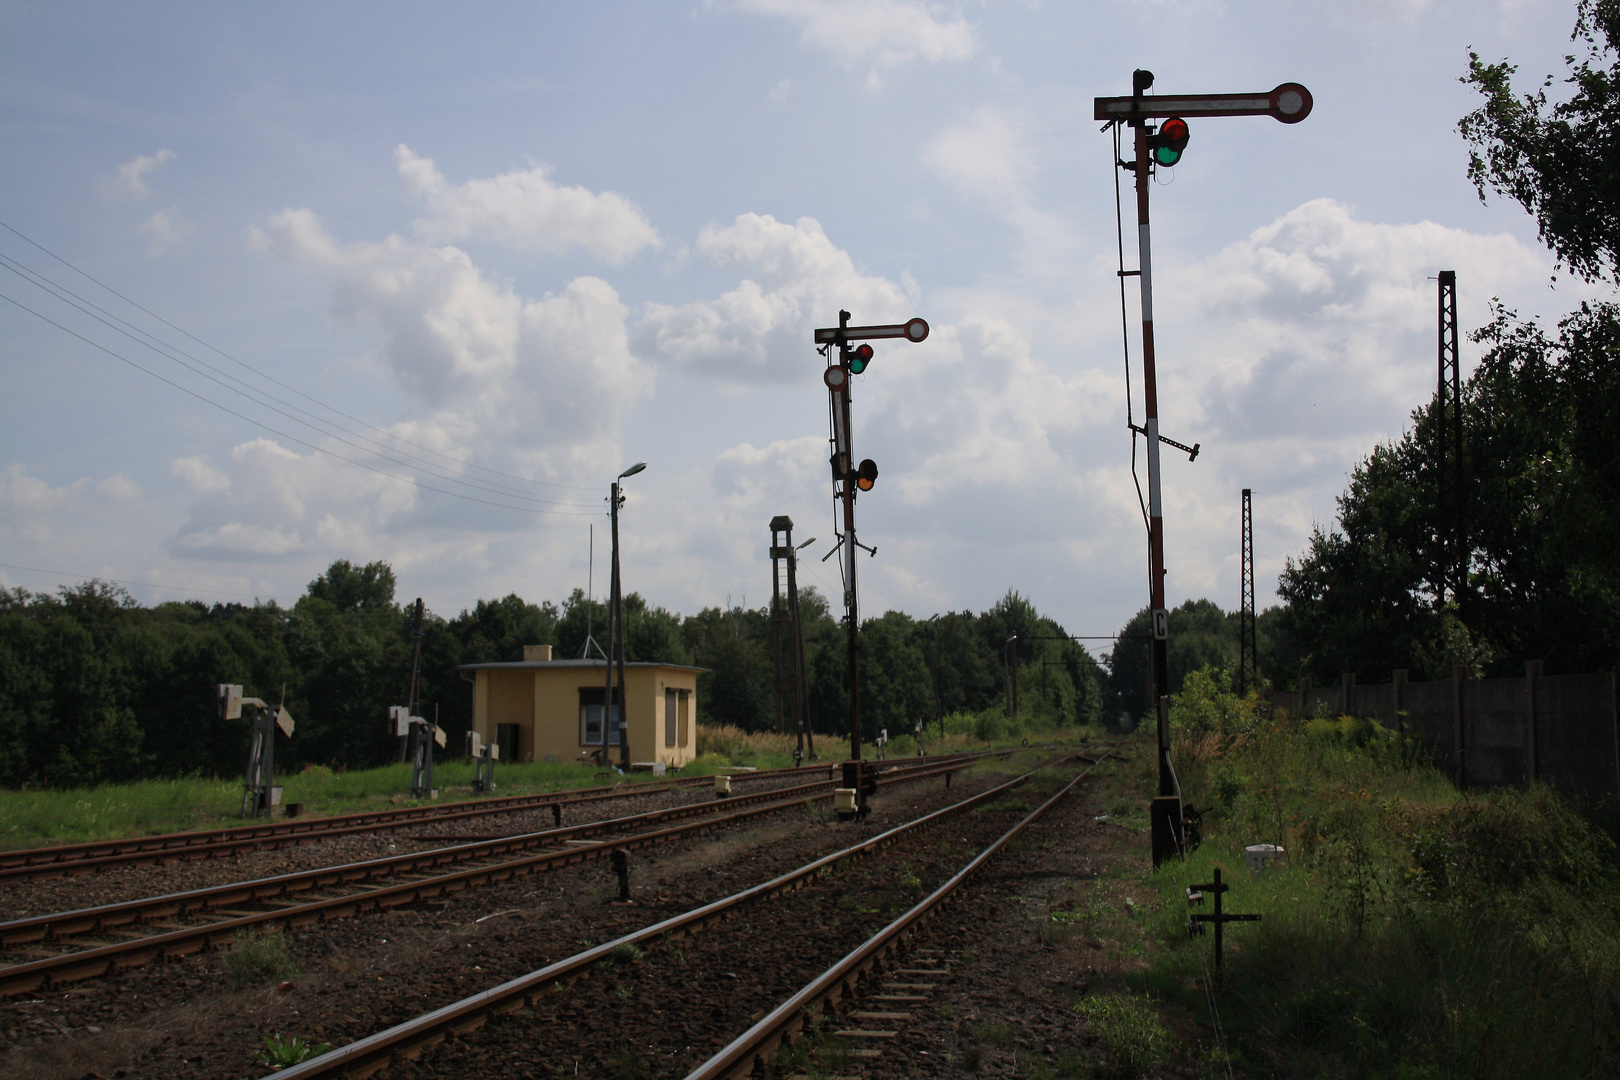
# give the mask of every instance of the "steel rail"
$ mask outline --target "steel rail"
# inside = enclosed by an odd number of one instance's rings
[[[857,980],[878,966],[901,942],[903,938],[949,899],[957,888],[1037,819],[1066,796],[1097,766],[1092,764],[978,855],[949,880],[750,1027],[718,1053],[688,1074],[685,1080],[728,1080],[745,1076],[768,1064],[769,1055],[780,1045],[790,1044],[793,1037],[809,1023],[811,1011],[818,1005],[830,1012],[835,1006],[835,997],[848,998],[857,996]]]
[[[637,850],[703,830],[804,806],[808,802],[831,798],[831,780],[787,790],[798,794],[785,800],[781,790],[616,819],[621,827],[626,823],[647,824],[652,816],[680,817],[773,798],[780,800],[758,807],[632,835],[611,837],[583,846],[548,851],[416,880],[372,887],[361,892],[318,899],[205,924],[0,968],[0,997],[36,992],[42,987],[100,977],[162,958],[185,955],[231,942],[238,930],[268,926],[299,927],[367,911],[401,906],[600,857],[614,850]],[[961,769],[960,761],[931,769],[913,769],[890,777],[890,782],[909,782]],[[328,874],[328,884],[340,884],[343,866],[285,877],[303,877],[314,889],[320,874]],[[530,836],[557,838],[558,829]],[[488,848],[505,840],[464,846]],[[37,924],[51,915],[16,922],[27,923]],[[420,854],[425,859],[443,853],[441,849]],[[600,828],[604,822],[572,829]],[[215,887],[229,891],[237,886]]]
[[[151,919],[202,912],[228,905],[269,901],[295,893],[356,884],[483,858],[497,857],[640,825],[710,814],[723,809],[772,800],[791,799],[826,787],[831,781],[817,781],[809,784],[574,825],[459,844],[174,893],[0,922],[0,949],[115,929]]]
[[[496,857],[645,824],[703,815],[769,800],[795,801],[798,796],[826,787],[832,781],[816,781],[806,784],[664,809],[528,833],[469,839],[465,843],[179,892],[0,922],[0,950],[117,929],[146,921],[209,911],[226,905],[267,902],[290,895],[355,884],[477,859]],[[889,783],[928,778],[963,767],[955,760],[879,774]]]
[[[238,854],[245,851],[268,850],[337,837],[532,810],[633,797],[699,786],[712,782],[711,775],[661,783],[621,785],[387,810],[369,811],[264,824],[65,845],[0,851],[0,881],[90,873],[109,866],[147,865],[177,858],[194,859]],[[823,765],[731,774],[734,780],[754,780],[820,772]],[[931,764],[944,760],[971,762],[987,755],[978,754],[921,759]],[[898,768],[913,768],[909,761]]]
[[[395,1061],[409,1059],[451,1037],[476,1031],[492,1016],[524,1009],[548,993],[574,983],[623,944],[651,944],[666,936],[675,941],[751,902],[803,887],[844,861],[884,847],[895,840],[1023,784],[1036,772],[1069,759],[1065,757],[990,789],[812,862],[742,891],[630,933],[481,992],[272,1074],[279,1080],[303,1080],[329,1076],[367,1077]]]

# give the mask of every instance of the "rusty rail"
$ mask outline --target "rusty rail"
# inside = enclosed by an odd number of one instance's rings
[[[802,887],[843,860],[872,852],[904,835],[937,822],[1027,782],[1031,772],[840,851],[822,857],[771,880],[594,947],[560,961],[273,1074],[279,1080],[306,1080],[317,1077],[367,1077],[397,1061],[410,1059],[450,1037],[467,1034],[483,1026],[490,1016],[522,1010],[544,995],[574,983],[621,945],[654,943],[666,934],[675,940],[752,902]],[[1065,758],[1041,766],[1043,770]],[[979,865],[982,856],[969,866]]]
[[[616,836],[591,845],[548,851],[417,880],[373,887],[338,897],[326,898],[0,968],[0,997],[36,992],[43,987],[99,977],[164,958],[187,955],[231,942],[238,930],[270,926],[299,927],[372,910],[401,906],[600,857],[614,850],[636,850],[707,829],[804,806],[806,802],[831,798],[831,780],[527,835],[318,870],[60,914],[46,915],[0,924],[0,939],[13,944],[50,940],[55,926],[63,933],[81,933],[233,903],[266,899],[293,891],[352,884],[358,875],[393,876],[413,868],[447,861],[455,851],[501,854],[582,834],[710,813],[743,804],[765,802],[763,806],[628,836]],[[889,776],[890,782],[908,782],[959,770],[964,763],[955,760],[924,768],[913,768]]]
[[[703,776],[658,783],[636,784],[474,800],[437,805],[373,811],[208,830],[161,834],[154,836],[0,851],[0,881],[94,873],[105,867],[148,865],[179,858],[196,859],[273,849],[349,835],[390,831],[404,827],[457,821],[561,805],[570,806],[639,796],[706,785],[713,777]],[[819,772],[828,766],[806,766],[733,775],[733,780],[753,780]],[[987,755],[979,754],[919,759],[932,764],[944,760],[971,762]],[[899,768],[911,768],[909,761]]]
[[[717,1054],[688,1074],[685,1080],[726,1080],[746,1076],[768,1064],[768,1059],[778,1046],[787,1045],[809,1022],[816,1006],[831,1012],[837,997],[856,997],[858,978],[875,967],[901,943],[902,938],[946,902],[959,886],[1032,823],[1063,798],[1097,766],[1092,764],[987,848],[947,882],[750,1027]]]

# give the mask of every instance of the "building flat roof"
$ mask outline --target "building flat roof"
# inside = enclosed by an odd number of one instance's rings
[[[527,661],[497,662],[458,665],[458,670],[529,670],[552,669],[585,669],[603,667],[603,661],[590,659],[557,659],[547,661],[531,660]],[[709,673],[711,669],[678,664],[638,661],[626,661],[625,668],[658,668],[705,673]]]

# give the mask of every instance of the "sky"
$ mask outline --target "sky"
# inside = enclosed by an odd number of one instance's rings
[[[1485,324],[1493,297],[1523,315],[1554,319],[1591,293],[1560,277],[1519,206],[1474,192],[1456,123],[1477,101],[1462,82],[1470,53],[1517,62],[1525,90],[1564,70],[1575,5],[1534,0],[1354,0],[1261,4],[1158,0],[1057,3],[798,0],[572,4],[4,3],[0,19],[0,584],[46,593],[91,576],[122,582],[138,600],[293,601],[334,559],[392,564],[400,594],[446,616],[510,592],[536,602],[603,585],[607,485],[634,462],[620,521],[624,587],[674,611],[770,601],[769,520],[791,516],[803,583],[841,597],[828,460],[827,397],[811,335],[849,309],[855,325],[928,319],[927,342],[885,342],[853,389],[854,451],[881,471],[858,505],[862,613],[982,610],[1015,589],[1075,634],[1111,634],[1147,602],[1146,537],[1131,468],[1111,138],[1092,117],[1094,97],[1129,94],[1132,68],[1153,70],[1158,93],[1252,92],[1304,82],[1315,110],[1296,126],[1261,117],[1194,119],[1187,154],[1151,190],[1161,432],[1201,452],[1164,455],[1167,595],[1239,606],[1240,490],[1252,488],[1258,603],[1270,607],[1278,574],[1333,517],[1352,468],[1380,442],[1397,438],[1435,384],[1437,271],[1455,268],[1463,328]],[[1133,280],[1126,299],[1132,416],[1141,422],[1139,311]],[[1127,187],[1125,267],[1137,266]]]

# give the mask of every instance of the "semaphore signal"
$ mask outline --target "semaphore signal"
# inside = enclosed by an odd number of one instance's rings
[[[1118,166],[1134,175],[1137,200],[1139,271],[1120,270],[1121,276],[1138,276],[1141,293],[1142,348],[1144,381],[1144,424],[1131,430],[1146,437],[1148,466],[1148,521],[1153,701],[1157,715],[1159,792],[1152,805],[1152,849],[1155,866],[1180,851],[1183,842],[1181,792],[1171,763],[1168,722],[1168,611],[1166,606],[1160,444],[1171,441],[1160,436],[1154,335],[1149,204],[1150,178],[1155,168],[1175,166],[1189,142],[1190,129],[1185,117],[1268,116],[1291,125],[1308,117],[1314,103],[1310,92],[1299,83],[1283,83],[1268,92],[1240,94],[1147,95],[1155,80],[1151,71],[1135,70],[1131,96],[1095,98],[1095,118],[1111,126],[1127,125],[1134,130],[1134,161],[1119,161]],[[1170,442],[1194,458],[1199,447]],[[1148,122],[1163,119],[1156,131]]]
[[[814,330],[814,341],[829,362],[822,378],[829,391],[832,453],[830,459],[834,498],[841,508],[842,528],[834,548],[822,561],[841,550],[850,693],[850,759],[842,765],[843,786],[835,801],[840,816],[851,816],[863,809],[876,777],[866,771],[862,762],[859,708],[858,656],[857,547],[875,556],[877,552],[856,540],[855,503],[857,494],[874,490],[879,468],[873,459],[862,459],[857,466],[853,457],[850,406],[851,377],[864,373],[875,353],[870,344],[852,345],[856,341],[899,339],[918,343],[928,338],[929,324],[919,317],[900,324],[849,326],[850,312],[839,311],[839,326]]]

